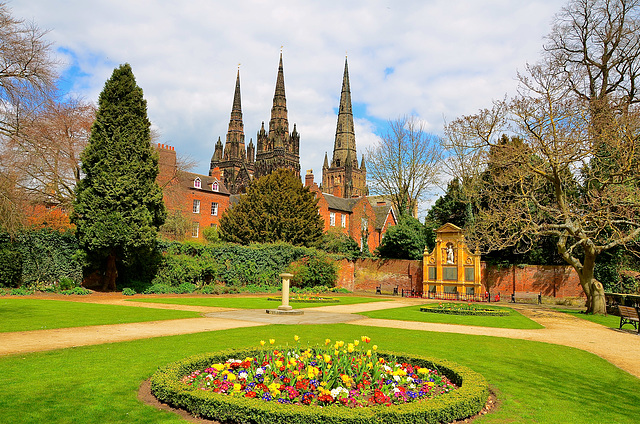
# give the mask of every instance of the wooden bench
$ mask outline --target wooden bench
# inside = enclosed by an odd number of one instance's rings
[[[637,332],[640,334],[640,328],[639,324],[640,320],[638,312],[638,309],[634,308],[635,307],[621,306],[619,304],[618,308],[620,316],[620,322],[619,329],[622,329],[622,325],[629,324],[633,325]]]
[[[531,299],[536,300],[538,304],[542,303],[541,297],[541,293],[519,292],[515,292],[511,294],[511,302],[514,303],[516,302],[516,299],[525,300]]]

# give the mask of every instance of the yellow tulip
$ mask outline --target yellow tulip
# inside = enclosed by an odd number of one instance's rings
[[[269,339],[270,344],[273,345],[275,343],[275,339]]]
[[[264,346],[265,345],[265,341],[263,340],[261,340],[260,343],[261,346]]]
[[[298,335],[294,335],[294,339],[296,342],[299,341],[299,336]]]

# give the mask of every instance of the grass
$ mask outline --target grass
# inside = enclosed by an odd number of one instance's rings
[[[116,324],[187,318],[191,318],[200,316],[197,312],[179,311],[154,309],[131,306],[107,305],[55,300],[0,297],[0,332],[11,332],[98,325],[111,324]]]
[[[622,424],[636,423],[640,412],[640,379],[634,377],[592,354],[572,348],[536,342],[490,337],[354,326],[346,324],[308,326],[266,326],[157,338],[4,357],[0,358],[0,415],[2,422],[39,423],[185,423],[173,413],[159,411],[137,400],[137,390],[142,381],[152,375],[158,366],[198,353],[232,347],[255,346],[260,339],[276,338],[276,343],[293,342],[293,335],[298,334],[303,342],[321,343],[325,338],[351,340],[367,334],[381,349],[446,358],[468,366],[484,375],[498,395],[500,406],[495,412],[473,421],[479,424],[496,423],[570,423],[585,424],[611,422]]]
[[[424,312],[420,312],[420,307],[425,305],[412,306],[374,311],[362,312],[359,314],[372,318],[437,323],[503,328],[526,329],[539,329],[544,327],[514,310],[510,308],[491,306],[492,309],[503,310],[508,310],[511,315],[502,317],[477,316],[452,315]]]
[[[620,316],[610,315],[601,315],[587,314],[582,311],[577,310],[561,309],[555,309],[556,311],[564,313],[602,325],[606,327],[618,329],[619,328],[620,320]],[[632,329],[633,328],[629,325],[622,328]]]
[[[266,309],[277,308],[281,302],[267,300],[267,297],[163,297],[161,298],[150,298],[128,299],[126,301],[153,303],[174,304],[183,305],[232,308],[241,309]],[[388,300],[375,298],[350,296],[331,296],[339,299],[339,303],[334,303],[328,304],[290,301],[290,305],[296,309],[335,305],[346,305],[381,301]]]

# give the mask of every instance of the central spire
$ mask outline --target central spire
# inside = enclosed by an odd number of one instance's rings
[[[345,63],[340,101],[334,147],[332,162],[332,166],[346,166],[347,156],[352,160],[356,158],[356,148],[354,124],[352,109],[347,58],[345,58]]]
[[[284,143],[285,136],[288,135],[288,114],[286,104],[285,86],[284,81],[283,60],[282,51],[280,54],[279,65],[276,84],[273,100],[273,105],[271,111],[271,117],[269,125],[269,133],[276,135],[276,144]]]

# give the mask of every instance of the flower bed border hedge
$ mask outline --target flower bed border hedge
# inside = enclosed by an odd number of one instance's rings
[[[479,316],[497,316],[495,317],[509,316],[511,312],[507,311],[486,309],[479,310],[459,309],[441,309],[430,307],[421,307],[419,311],[424,312],[436,313],[454,315]]]
[[[314,298],[306,299],[300,299],[293,296],[289,299],[290,302],[305,303],[340,303],[340,300],[337,298],[326,298],[328,297],[312,299]],[[267,301],[282,301],[282,297],[267,297]]]
[[[468,368],[449,361],[390,352],[379,352],[379,356],[388,358],[394,356],[396,361],[409,363],[423,367],[436,368],[458,386],[458,389],[427,401],[388,406],[378,406],[354,409],[337,406],[314,407],[273,403],[257,399],[231,396],[197,389],[181,382],[182,377],[198,369],[205,368],[215,362],[225,361],[229,358],[255,356],[259,351],[255,349],[241,349],[196,355],[170,364],[157,370],[151,378],[151,392],[160,401],[188,411],[194,415],[224,422],[255,424],[316,424],[320,422],[330,424],[379,424],[388,423],[401,424],[449,422],[466,418],[479,413],[485,405],[489,396],[488,383],[483,376]]]

